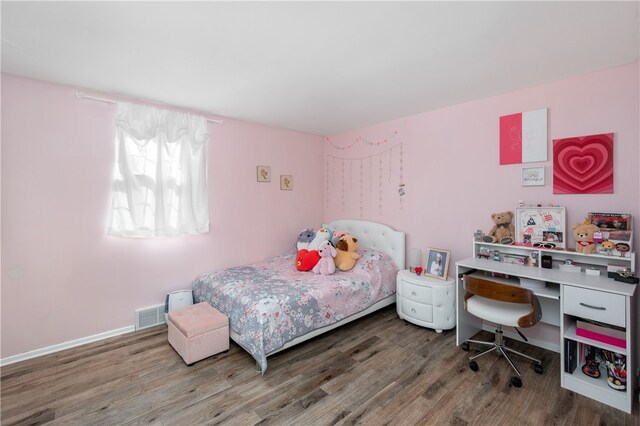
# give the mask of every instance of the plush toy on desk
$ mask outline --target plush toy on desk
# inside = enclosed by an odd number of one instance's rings
[[[296,250],[308,249],[309,244],[314,238],[316,233],[314,229],[308,228],[301,231],[298,236],[295,245]]]
[[[310,241],[308,246],[308,250],[318,250],[322,242],[329,240],[333,235],[332,231],[327,228],[323,227],[316,232],[315,236],[312,241]]]
[[[335,272],[336,267],[335,263],[334,258],[336,256],[337,252],[333,245],[332,245],[330,241],[324,241],[318,250],[320,257],[319,261],[312,270],[316,274],[328,275],[336,273]]]
[[[514,241],[515,233],[515,229],[512,223],[513,213],[510,211],[504,212],[494,213],[490,216],[494,222],[494,225],[487,235],[483,236],[483,241],[486,242],[506,244],[512,244]]]
[[[582,223],[576,223],[573,227],[573,235],[576,242],[576,252],[586,254],[592,254],[596,253],[597,248],[593,238],[594,232],[599,232],[599,227],[590,223],[589,221],[586,221]]]
[[[335,259],[335,266],[342,271],[346,271],[350,270],[354,267],[356,262],[360,257],[357,252],[358,246],[357,239],[350,235],[346,235],[341,237],[336,246],[337,252]]]

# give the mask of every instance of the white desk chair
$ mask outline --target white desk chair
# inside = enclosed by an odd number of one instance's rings
[[[464,306],[467,311],[477,317],[496,324],[495,337],[494,342],[489,342],[474,340],[467,340],[461,345],[465,351],[469,351],[469,343],[475,343],[489,348],[469,358],[469,367],[474,371],[478,371],[479,367],[475,359],[494,351],[504,356],[516,373],[511,382],[516,387],[522,387],[521,373],[511,359],[508,352],[527,358],[535,362],[535,372],[543,374],[543,368],[540,360],[514,350],[505,346],[503,336],[502,326],[512,326],[526,342],[526,338],[516,327],[526,328],[535,325],[540,319],[542,315],[541,307],[537,298],[529,289],[501,283],[468,275],[464,275],[465,286]]]

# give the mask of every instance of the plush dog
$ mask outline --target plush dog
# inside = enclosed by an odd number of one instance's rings
[[[593,240],[594,232],[599,232],[599,227],[590,223],[586,221],[583,223],[576,223],[573,228],[573,235],[576,242],[576,252],[586,254],[592,254],[596,253],[597,247]]]
[[[346,235],[341,237],[336,246],[337,253],[335,259],[335,264],[338,269],[342,271],[346,271],[350,270],[354,267],[356,262],[360,257],[357,252],[358,246],[358,239],[350,235]]]
[[[335,273],[336,266],[334,261],[337,251],[329,241],[324,241],[319,248],[318,251],[320,258],[319,262],[316,264],[312,270],[315,274],[329,275]]]

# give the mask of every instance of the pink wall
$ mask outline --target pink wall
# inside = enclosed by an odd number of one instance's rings
[[[2,333],[2,358],[132,325],[135,309],[162,303],[167,292],[190,287],[191,280],[201,273],[269,257],[290,248],[299,229],[323,222],[323,203],[317,193],[322,187],[322,164],[323,146],[321,137],[228,119],[221,125],[210,124],[209,155],[210,232],[206,235],[169,239],[141,240],[110,237],[105,234],[111,197],[110,186],[114,155],[114,135],[113,122],[116,105],[74,98],[74,88],[2,74]],[[272,183],[256,183],[256,165],[271,165]],[[279,174],[294,174],[295,191],[280,191]]]
[[[331,136],[325,144],[325,155],[356,160],[344,162],[345,172],[341,180],[341,163],[329,158],[325,186],[329,189],[325,207],[327,222],[339,218],[361,218],[383,222],[407,233],[407,247],[434,247],[452,250],[453,262],[471,255],[473,233],[477,228],[487,232],[492,228],[491,212],[513,210],[521,199],[527,204],[550,203],[567,207],[567,224],[583,221],[589,211],[629,212],[635,217],[636,229],[640,219],[639,169],[640,147],[639,120],[639,62],[624,66],[454,106]],[[614,132],[614,194],[588,195],[553,195],[551,161],[527,164],[546,166],[546,185],[539,187],[521,187],[521,165],[499,165],[499,117],[511,113],[548,108],[549,160],[552,152],[551,139]],[[402,143],[403,179],[407,192],[401,205],[397,190],[400,172],[400,152],[398,143]],[[389,167],[389,153],[382,155],[382,167],[377,154],[394,146]],[[360,158],[363,158],[363,188],[360,192]],[[368,159],[371,155],[373,162],[371,191]],[[360,215],[361,191],[364,209]],[[378,199],[382,188],[382,209]],[[335,149],[352,145],[350,149]],[[382,168],[382,187],[379,183]]]
[[[407,249],[414,247],[422,249],[423,263],[427,246],[451,250],[450,274],[455,274],[455,261],[471,256],[473,232],[477,229],[488,232],[493,224],[490,217],[492,212],[513,210],[521,199],[527,204],[550,203],[567,207],[567,226],[583,221],[589,211],[627,212],[635,216],[635,228],[639,227],[640,209],[640,149],[639,62],[624,66],[433,111],[332,136],[325,143],[325,186],[328,190],[325,201],[326,221],[342,218],[359,218],[382,222],[407,233]],[[499,116],[534,110],[548,107],[549,160],[552,153],[551,139],[614,132],[614,194],[588,195],[553,195],[551,161],[527,164],[546,166],[546,186],[536,187],[521,187],[521,165],[499,165]],[[529,330],[529,337],[558,342],[558,329],[543,324],[535,330]],[[402,200],[397,193],[401,173],[406,192]],[[637,251],[639,233],[633,235]],[[574,239],[570,237],[569,246],[574,247]]]
[[[567,207],[569,224],[581,220],[589,210],[628,211],[637,218],[640,214],[639,63],[476,101],[331,136],[324,145],[319,137],[228,119],[223,126],[210,125],[209,168],[211,231],[206,235],[173,239],[133,240],[106,236],[114,148],[113,131],[114,105],[75,99],[73,88],[2,74],[2,345],[1,358],[132,325],[134,309],[161,303],[166,292],[189,286],[192,279],[201,273],[264,258],[287,249],[300,228],[340,218],[360,218],[383,222],[407,233],[407,247],[437,247],[452,250],[452,262],[471,255],[471,237],[475,229],[490,230],[490,212],[513,209],[520,199],[528,203],[553,203]],[[546,187],[520,187],[520,165],[498,166],[498,117],[506,114],[549,107],[549,139],[606,132],[615,132],[614,195],[552,195],[551,162],[539,163],[547,167]],[[255,167],[259,164],[272,166],[273,181],[269,184],[255,183]],[[344,172],[318,160],[328,156],[362,159],[344,163]],[[292,192],[279,190],[279,174],[294,174],[296,189]],[[400,200],[397,191],[400,173],[400,141],[402,145],[402,172],[407,194]],[[395,150],[382,156],[382,168],[376,155],[395,145]],[[350,150],[339,150],[332,147],[354,144]],[[326,187],[326,198],[317,195]]]

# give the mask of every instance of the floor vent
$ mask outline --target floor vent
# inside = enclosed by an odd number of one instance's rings
[[[146,308],[135,310],[135,330],[139,330],[158,325],[165,323],[164,312],[165,304],[160,304],[162,305],[158,305]]]

